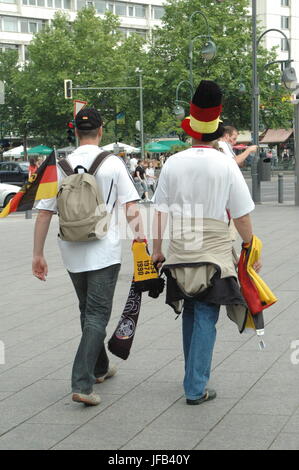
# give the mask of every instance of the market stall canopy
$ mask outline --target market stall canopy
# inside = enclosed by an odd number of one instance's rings
[[[262,138],[261,137],[260,143],[282,143],[287,141],[293,133],[293,129],[268,129]]]
[[[104,151],[115,151],[115,146],[118,146],[121,152],[122,149],[128,153],[140,153],[140,148],[137,148],[121,142],[116,142],[118,143],[112,143],[102,147]]]
[[[161,140],[157,142],[151,142],[145,145],[145,150],[149,152],[155,153],[159,153],[168,152],[175,146],[179,146],[183,149],[189,146],[188,144],[182,141],[177,139],[178,140]]]
[[[248,143],[252,141],[252,136],[251,131],[247,130],[243,130],[245,131],[240,131],[238,134],[237,143],[239,144],[244,143]]]
[[[39,145],[37,146],[30,148],[32,149],[27,150],[27,154],[30,155],[49,155],[53,150],[53,149],[48,147],[44,145]]]
[[[24,151],[24,146],[22,145],[17,147],[16,147],[9,150],[3,153],[3,157],[20,157]]]
[[[76,147],[70,146],[66,146],[68,147],[65,147],[57,149],[57,152],[58,156],[62,156],[64,157],[70,154],[76,150]]]

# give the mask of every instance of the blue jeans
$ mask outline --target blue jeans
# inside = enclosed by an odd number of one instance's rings
[[[213,351],[216,337],[216,325],[219,315],[220,306],[195,300],[189,300],[184,302],[183,319],[183,342],[185,362],[185,370],[184,385],[185,395],[187,399],[195,400],[202,397],[205,393],[206,386],[209,380],[210,375]]]
[[[78,273],[69,273],[79,300],[79,307],[81,314],[80,318],[81,322],[82,336],[74,361],[72,373],[72,389],[73,393],[80,393],[89,394],[92,392],[94,383],[96,378],[105,375],[108,370],[109,362],[104,344],[104,340],[106,336],[106,327],[110,318],[114,292],[120,268],[120,264],[116,264],[103,269]]]

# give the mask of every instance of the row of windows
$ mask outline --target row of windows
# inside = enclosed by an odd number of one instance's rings
[[[45,25],[47,21],[35,19],[22,18],[6,16],[0,16],[0,31],[5,32],[28,33],[34,34],[40,31]]]
[[[146,18],[148,15],[148,5],[127,3],[123,2],[116,1],[94,0],[77,0],[77,4],[78,10],[86,6],[94,6],[98,14],[102,14],[109,11],[119,16],[128,17]],[[154,6],[152,8],[152,19],[161,19],[164,14],[164,7]]]
[[[23,5],[30,6],[35,6],[52,8],[61,9],[71,9],[71,0],[22,0]]]
[[[77,8],[78,10],[86,6],[94,6],[98,14],[102,14],[109,10],[116,15],[126,17],[146,18],[148,15],[148,5],[127,3],[112,0],[108,1],[104,0],[77,0]],[[30,6],[43,7],[72,10],[72,1],[74,6],[75,0],[22,0],[23,5]],[[159,6],[152,6],[152,19],[161,19],[164,14],[164,8]],[[1,0],[2,2],[15,4],[17,0]]]

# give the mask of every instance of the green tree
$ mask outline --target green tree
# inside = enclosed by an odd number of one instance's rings
[[[163,19],[163,26],[155,31],[154,38],[149,54],[147,74],[150,76],[151,86],[156,90],[152,97],[151,107],[158,110],[155,118],[148,124],[158,131],[163,106],[171,113],[175,98],[176,87],[181,80],[189,80],[189,59],[188,50],[190,39],[200,35],[207,35],[207,27],[201,14],[195,14],[190,22],[191,15],[196,11],[201,11],[207,17],[211,35],[217,46],[217,55],[211,62],[206,62],[202,59],[200,53],[203,43],[203,38],[195,39],[193,45],[193,78],[195,86],[202,79],[211,79],[217,81],[222,88],[224,95],[224,106],[223,119],[241,129],[247,129],[251,127],[252,38],[251,33],[251,19],[247,12],[248,0],[242,0],[235,2],[225,0],[219,3],[197,0],[169,0],[165,8],[165,15]],[[279,84],[280,80],[280,74],[278,66],[264,67],[267,62],[275,60],[276,56],[275,50],[270,52],[260,46],[258,58],[261,94],[261,99],[271,110],[267,117],[267,126],[272,127],[289,127],[291,118],[290,107],[280,99],[287,93]],[[180,99],[190,101],[190,89],[186,83],[180,89]],[[244,95],[238,92],[240,83],[244,83],[247,91]]]
[[[94,8],[87,8],[79,11],[75,21],[71,23],[66,15],[58,13],[50,25],[35,36],[28,48],[29,59],[23,69],[18,69],[16,56],[5,55],[5,60],[1,61],[0,76],[5,77],[13,96],[7,114],[18,130],[20,135],[24,135],[24,125],[28,128],[31,135],[40,137],[46,145],[66,145],[66,125],[73,115],[73,102],[64,98],[64,79],[72,79],[74,87],[97,88],[101,87],[138,86],[138,77],[134,69],[141,66],[145,53],[142,49],[144,41],[140,36],[124,39],[119,30],[119,19],[108,12],[104,18],[97,17]],[[74,90],[73,98],[88,101],[88,105],[101,109],[106,125],[105,139],[114,138],[114,119],[117,107],[126,109],[127,127],[126,134],[133,136],[135,122],[139,117],[139,102],[137,90],[119,90],[103,91],[91,90]],[[13,106],[14,101],[19,106]]]

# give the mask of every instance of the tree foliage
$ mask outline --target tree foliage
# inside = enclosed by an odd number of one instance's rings
[[[28,47],[28,61],[20,68],[16,52],[0,53],[0,80],[5,80],[6,104],[1,114],[2,127],[21,136],[36,136],[40,143],[51,145],[66,145],[66,124],[73,116],[73,102],[64,98],[63,79],[73,79],[73,98],[87,100],[89,105],[101,110],[106,124],[104,143],[115,140],[115,114],[119,111],[126,111],[126,125],[118,128],[118,139],[134,144],[135,124],[140,115],[138,90],[99,90],[103,87],[139,87],[137,69],[143,69],[144,103],[144,129],[147,138],[181,133],[179,123],[172,114],[177,86],[182,80],[189,81],[190,64],[188,50],[191,40],[196,37],[193,43],[193,79],[196,86],[202,78],[218,81],[224,92],[224,120],[240,129],[249,129],[251,125],[252,62],[251,43],[251,19],[247,14],[247,0],[217,2],[206,0],[167,0],[162,26],[154,31],[151,43],[146,45],[144,39],[136,35],[124,39],[119,30],[119,18],[108,12],[103,18],[97,17],[94,8],[87,8],[79,11],[75,20],[71,23],[65,14],[57,14],[51,24],[36,35]],[[280,72],[278,66],[264,67],[268,62],[275,60],[276,53],[266,51],[260,44],[258,57],[261,103],[265,109],[260,113],[266,127],[289,127],[292,116],[292,107],[281,99],[286,93],[280,84]],[[217,47],[217,57],[206,63],[199,54],[205,37],[208,33],[204,15],[207,19],[211,36]],[[185,82],[179,89],[179,99],[190,102],[190,86]],[[238,91],[240,83],[245,83],[246,92],[241,95]]]

